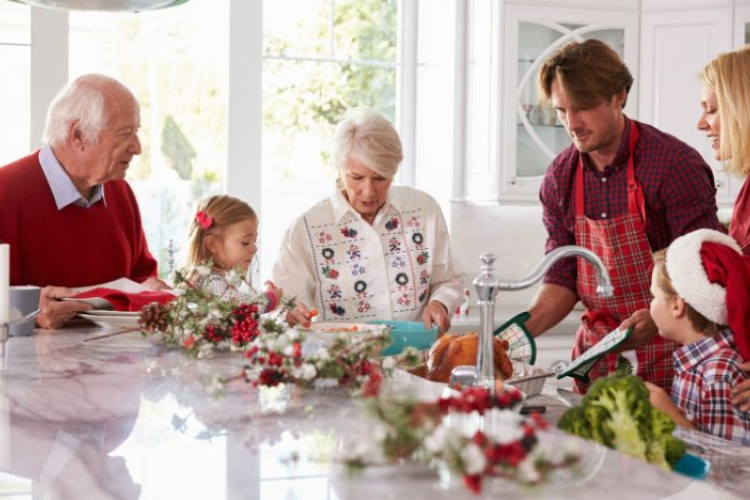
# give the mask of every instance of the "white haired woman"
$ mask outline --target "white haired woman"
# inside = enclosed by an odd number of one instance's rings
[[[399,135],[387,119],[371,109],[356,108],[349,111],[338,125],[334,137],[334,161],[339,174],[333,194],[308,210],[292,224],[285,234],[273,272],[274,282],[297,300],[297,308],[286,316],[290,324],[310,325],[310,307],[318,308],[321,320],[359,321],[376,320],[422,320],[427,328],[437,325],[441,334],[449,329],[451,312],[463,299],[463,273],[451,254],[448,230],[439,205],[431,196],[419,190],[391,184],[403,157]]]

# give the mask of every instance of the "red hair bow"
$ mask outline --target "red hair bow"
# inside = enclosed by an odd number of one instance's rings
[[[212,226],[213,222],[213,218],[209,216],[203,211],[198,211],[195,217],[196,222],[204,229],[208,229]]]

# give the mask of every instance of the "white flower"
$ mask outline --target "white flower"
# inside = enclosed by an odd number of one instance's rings
[[[286,334],[288,336],[289,340],[293,342],[299,340],[301,336],[301,334],[296,328],[292,328],[287,331]]]
[[[300,368],[301,368],[301,378],[307,380],[311,380],[317,375],[317,370],[313,364],[309,363],[303,363]]]
[[[385,358],[382,363],[383,369],[388,370],[395,368],[396,364],[396,360],[391,356]]]
[[[425,448],[430,452],[434,454],[440,454],[445,450],[449,442],[449,434],[453,431],[448,425],[439,425],[425,438],[424,443]]]
[[[234,268],[226,273],[225,278],[226,282],[231,285],[236,286],[240,285],[242,278],[237,272]]]
[[[485,418],[486,425],[485,432],[488,436],[499,444],[507,444],[522,439],[525,434],[521,426],[522,418],[517,414],[509,410],[503,410],[493,409],[486,413]]]
[[[294,350],[292,345],[287,345],[287,346],[283,348],[283,354],[286,356],[292,356]]]
[[[200,265],[195,267],[196,272],[201,276],[206,276],[210,275],[212,271],[210,266],[202,266]]]
[[[520,480],[526,483],[535,483],[540,482],[541,476],[536,466],[536,454],[531,453],[518,465],[518,475]]]
[[[377,424],[373,430],[373,436],[376,442],[382,442],[390,438],[396,437],[396,431],[391,427],[381,424]]]
[[[319,360],[322,361],[326,361],[330,359],[330,355],[328,351],[328,350],[323,347],[321,347],[315,352],[314,356]]]
[[[474,442],[469,442],[460,452],[460,457],[463,464],[464,472],[468,475],[473,475],[481,473],[486,468],[486,459],[481,449]]]

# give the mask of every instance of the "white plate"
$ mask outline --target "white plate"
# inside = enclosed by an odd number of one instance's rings
[[[93,305],[96,309],[101,310],[113,310],[113,307],[111,303],[104,299],[99,297],[83,298],[64,297],[59,300],[68,301],[75,301],[87,303]]]
[[[92,311],[87,311],[83,314],[87,314],[96,316],[119,317],[138,317],[141,313],[137,311],[118,311],[96,310],[90,310]]]
[[[301,331],[305,333],[309,338],[321,341],[331,341],[342,335],[353,336],[360,336],[383,331],[386,327],[382,325],[376,325],[364,323],[334,322],[313,322],[310,328],[296,327]],[[356,331],[351,330],[356,326]]]
[[[103,328],[116,329],[135,328],[139,327],[137,316],[111,316],[83,313],[79,313],[79,316],[91,321],[99,326]]]

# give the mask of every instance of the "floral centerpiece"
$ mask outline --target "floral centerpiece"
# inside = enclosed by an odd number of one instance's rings
[[[139,323],[145,336],[159,337],[166,345],[181,346],[189,355],[204,357],[218,350],[242,350],[262,332],[269,331],[278,334],[286,327],[274,317],[261,318],[259,311],[263,310],[267,299],[264,295],[259,295],[253,300],[247,300],[243,303],[217,296],[210,290],[199,287],[186,278],[186,272],[177,271],[174,278],[175,288],[181,292],[173,301],[165,304],[152,303],[142,308]],[[228,288],[241,289],[246,282],[245,278],[237,272],[232,271],[223,276]]]
[[[343,460],[351,472],[357,472],[369,465],[381,462],[395,462],[401,459],[412,459],[462,475],[464,484],[472,491],[479,494],[483,478],[495,476],[509,478],[525,484],[536,484],[544,481],[552,470],[577,464],[579,458],[575,442],[567,441],[553,448],[540,443],[536,432],[549,426],[539,414],[532,414],[529,419],[524,419],[507,409],[520,402],[520,393],[506,391],[494,395],[484,388],[470,387],[453,396],[443,397],[433,402],[424,402],[411,398],[396,399],[386,396],[371,398],[366,407],[379,423],[374,433],[378,449],[375,453],[366,447],[353,448]],[[485,422],[495,421],[496,426],[459,426],[455,421],[468,416],[485,417]]]
[[[242,351],[248,362],[240,375],[226,379],[242,378],[256,386],[274,386],[284,383],[290,383],[305,387],[338,385],[361,388],[364,395],[377,395],[383,376],[395,366],[395,360],[387,360],[382,364],[374,359],[391,341],[389,328],[373,326],[373,331],[357,333],[343,332],[325,344],[307,343],[304,329],[290,328],[277,318],[286,310],[294,307],[294,300],[285,300],[279,312],[261,316],[260,311],[265,310],[265,295],[239,303],[235,300],[220,297],[191,283],[181,271],[175,274],[176,287],[182,291],[176,299],[166,304],[154,303],[142,308],[140,322],[144,335],[158,337],[167,345],[180,347],[190,356],[207,357],[217,351]],[[241,289],[245,280],[239,273],[228,273],[225,278],[228,287]],[[410,350],[406,357],[416,357]]]

